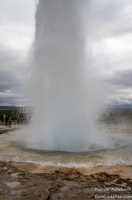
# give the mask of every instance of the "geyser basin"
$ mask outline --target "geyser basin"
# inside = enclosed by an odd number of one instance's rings
[[[128,124],[126,127],[122,126],[106,126],[102,125],[102,126],[98,128],[105,132],[105,137],[110,138],[109,145],[110,148],[108,149],[96,151],[93,148],[93,151],[87,152],[85,152],[69,153],[57,151],[59,152],[52,151],[54,152],[48,151],[46,152],[41,150],[31,149],[25,148],[25,146],[20,146],[20,142],[25,139],[26,141],[26,136],[27,134],[24,129],[21,130],[21,134],[19,131],[14,133],[12,132],[9,134],[5,134],[0,136],[0,161],[4,161],[27,162],[39,164],[46,166],[51,166],[74,167],[78,167],[76,168],[85,167],[89,167],[101,165],[113,165],[120,164],[131,165],[132,163],[132,153],[131,155],[132,149],[132,139],[131,135],[132,131],[132,127],[131,124],[128,128]],[[112,146],[110,146],[110,141],[112,142]],[[17,137],[17,142],[16,140]]]
[[[94,141],[95,142],[97,131],[95,127],[95,123],[99,110],[101,107],[101,103],[99,83],[91,64],[92,57],[86,53],[87,51],[85,44],[86,40],[86,30],[83,9],[87,5],[87,1],[73,0],[60,0],[56,1],[50,0],[39,0],[36,15],[36,27],[33,62],[31,65],[30,95],[30,104],[34,105],[34,109],[29,132],[30,132],[30,136],[28,138],[33,147],[37,145],[41,148],[49,150],[76,151],[88,151]],[[89,53],[90,51],[90,44],[89,46]]]

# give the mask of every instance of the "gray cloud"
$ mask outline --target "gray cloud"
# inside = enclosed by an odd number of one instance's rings
[[[0,105],[3,106],[14,106],[18,105],[16,106],[23,105],[22,97],[23,98],[22,96],[18,96],[15,94],[13,95],[12,93],[9,97],[6,92],[6,95],[2,96],[4,97],[0,97]]]
[[[27,64],[28,52],[30,48],[33,39],[34,33],[34,24],[35,6],[35,2],[31,0],[26,1],[16,0],[12,0],[8,1],[0,0],[0,11],[1,15],[0,22],[0,105],[22,105],[24,100],[23,89],[24,81],[24,77],[26,72]]]
[[[113,46],[116,50],[114,53],[108,49],[99,48],[98,55],[95,55],[94,60],[99,69],[101,69],[105,59],[107,60],[105,64],[103,69],[105,75],[102,79],[103,85],[105,85],[106,91],[106,95],[109,103],[114,104],[127,103],[132,103],[131,92],[132,94],[132,86],[131,73],[132,75],[131,64],[132,64],[131,55],[129,51],[128,46],[132,40],[126,40],[132,31],[132,0],[88,0],[88,7],[82,8],[82,12],[84,8],[88,17],[84,16],[85,20],[85,26],[87,23],[87,33],[91,32],[91,36],[89,40],[96,42],[109,38],[116,40],[120,37],[125,36],[125,40],[123,37],[118,41],[119,43],[121,39],[126,44],[127,41],[126,49],[122,52],[120,53],[117,47],[119,45],[113,42]],[[21,105],[24,100],[23,89],[24,80],[25,72],[27,65],[27,59],[28,51],[31,45],[34,35],[34,25],[35,5],[33,0],[24,1],[20,0],[8,0],[10,1],[0,0],[0,11],[1,15],[0,22],[0,105]],[[106,76],[106,71],[112,71],[112,75]],[[106,59],[109,55],[109,60]],[[122,45],[122,51],[124,46]],[[101,52],[102,58],[100,55]]]
[[[120,35],[127,34],[132,32],[132,11],[131,13],[132,7],[132,1],[130,0],[106,0],[101,0],[95,1],[97,0],[91,0],[91,13],[88,14],[91,22],[91,29],[93,28],[94,39],[100,39],[106,37],[118,36]],[[94,16],[93,14],[94,12]]]
[[[108,103],[109,104],[116,105],[120,105],[120,104],[124,105],[128,105],[132,104],[132,80],[131,76],[132,72],[132,69],[127,69],[129,70],[124,70],[115,72],[115,74],[111,76],[106,76],[102,79],[102,83],[105,89],[105,98],[107,99]]]
[[[12,51],[12,52],[4,50],[2,51],[4,52],[0,52],[0,105],[20,105],[24,97],[22,95],[23,91],[23,87],[24,81],[23,79],[25,66],[26,66],[26,62],[24,58],[22,62],[20,55],[19,57],[18,54]]]
[[[131,88],[132,90],[132,69],[128,69],[126,70],[115,72],[114,76],[110,77],[109,76],[104,78],[103,80],[105,83],[109,83],[111,85],[120,86],[121,89]]]
[[[132,70],[126,70],[128,71],[118,72],[115,76],[114,78],[113,76],[112,84],[115,84],[121,86],[123,88],[131,88],[132,90]]]
[[[13,50],[12,51],[8,49],[3,47],[4,48],[0,50],[0,92],[2,92],[8,90],[14,91],[19,89],[22,84],[24,73],[25,68],[27,64],[26,60],[21,53]]]
[[[14,91],[14,92],[19,90],[19,88],[21,85],[21,80],[18,79],[20,78],[15,77],[13,73],[11,72],[1,72],[0,75],[0,92],[6,92],[7,90],[10,91]]]

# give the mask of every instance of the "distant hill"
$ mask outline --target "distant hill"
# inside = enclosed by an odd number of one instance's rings
[[[11,106],[0,106],[0,110],[6,110],[16,108],[17,108],[19,107]]]
[[[119,108],[124,109],[132,109],[132,104],[122,104],[118,105],[112,105],[107,107],[112,108],[116,108],[114,109],[118,108],[121,109]]]

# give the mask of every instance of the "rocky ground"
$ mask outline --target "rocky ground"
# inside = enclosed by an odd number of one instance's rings
[[[107,173],[103,172],[93,174],[89,175],[84,175],[74,169],[68,169],[68,168],[57,170],[53,172],[49,173],[30,173],[19,169],[11,162],[8,163],[0,162],[0,199],[3,200],[56,200],[60,199],[67,200],[73,200],[100,199],[110,199],[110,197],[114,197],[111,199],[116,199],[117,195],[119,199],[132,199],[132,180],[129,178],[122,178],[116,174],[111,175]],[[121,195],[125,197],[126,198],[121,198]]]

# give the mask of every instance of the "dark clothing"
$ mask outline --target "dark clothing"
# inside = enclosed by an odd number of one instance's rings
[[[8,122],[9,117],[7,115],[6,117],[6,124],[7,126]]]
[[[18,125],[21,119],[19,116],[17,119],[18,121]]]
[[[1,115],[1,122],[3,122],[3,115]]]
[[[3,122],[6,122],[6,115],[4,113],[3,118]]]
[[[11,117],[9,117],[9,124],[11,127]]]

